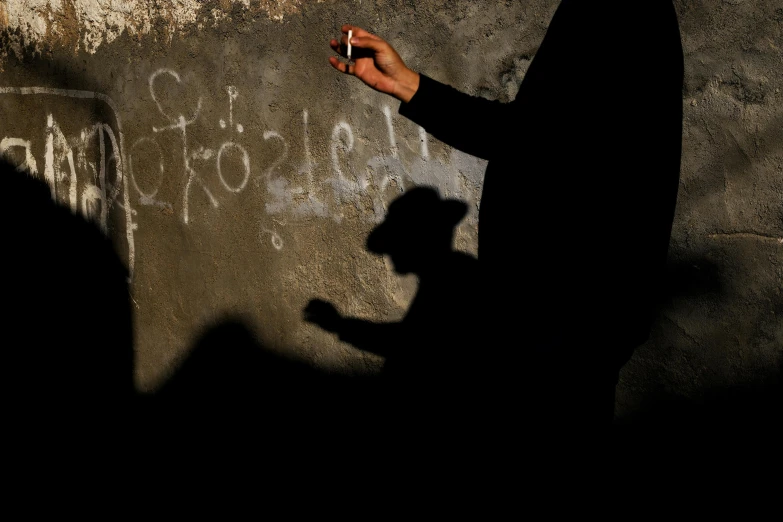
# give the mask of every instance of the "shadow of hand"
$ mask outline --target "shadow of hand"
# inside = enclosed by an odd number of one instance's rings
[[[335,307],[329,302],[319,299],[312,299],[303,310],[303,316],[304,320],[317,325],[323,329],[330,332],[336,332],[342,317]]]

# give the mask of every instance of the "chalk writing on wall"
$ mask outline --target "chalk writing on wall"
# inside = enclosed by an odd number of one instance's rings
[[[125,236],[127,243],[129,278],[133,277],[135,257],[134,231],[137,227],[133,220],[135,213],[132,208],[125,169],[127,162],[124,153],[125,147],[120,114],[114,101],[106,95],[90,91],[70,90],[42,87],[0,87],[0,95],[45,96],[56,96],[74,99],[97,100],[109,106],[117,131],[116,133],[110,123],[98,122],[85,127],[74,140],[65,136],[53,114],[49,113],[46,118],[45,147],[43,166],[43,177],[50,186],[53,198],[64,202],[75,212],[81,212],[85,218],[95,220],[105,232],[108,227],[108,216],[113,207],[117,206],[123,211]],[[19,168],[28,170],[35,175],[39,175],[39,165],[32,153],[33,141],[16,136],[3,136],[0,140],[0,155],[6,155],[13,148],[24,148],[24,161]],[[88,162],[86,152],[89,145],[97,145],[99,152],[98,162]],[[79,167],[92,173],[80,182],[77,175]],[[110,163],[115,171],[114,182],[110,181],[108,173]]]
[[[361,199],[370,198],[374,211],[367,218],[374,222],[381,222],[385,216],[387,190],[394,186],[401,192],[406,177],[415,184],[419,182],[444,186],[449,195],[475,199],[477,192],[463,190],[456,181],[457,176],[444,166],[436,167],[430,160],[428,137],[423,128],[419,128],[420,160],[407,169],[401,160],[394,127],[392,111],[389,106],[381,107],[388,138],[389,154],[375,155],[357,168],[350,168],[355,145],[354,130],[346,120],[339,120],[334,124],[329,148],[331,173],[320,181],[331,188],[331,196],[325,200],[315,172],[317,164],[313,157],[310,144],[310,111],[305,107],[301,113],[301,129],[299,159],[295,159],[287,138],[277,129],[263,129],[263,141],[256,144],[255,149],[269,145],[277,153],[266,165],[256,165],[253,160],[253,151],[238,141],[246,129],[237,119],[236,104],[241,95],[236,85],[225,86],[226,108],[218,123],[220,128],[235,133],[233,138],[214,147],[191,147],[187,129],[201,118],[204,97],[199,96],[188,114],[172,114],[160,103],[165,88],[159,81],[166,77],[180,85],[182,81],[178,71],[161,67],[148,78],[150,95],[165,123],[152,127],[152,135],[143,137],[135,142],[130,153],[129,168],[134,187],[139,193],[139,204],[171,207],[171,203],[156,200],[153,192],[140,190],[133,167],[135,155],[145,153],[153,154],[162,159],[157,167],[161,176],[166,171],[155,135],[172,131],[179,132],[184,182],[180,217],[185,225],[192,222],[190,199],[194,185],[199,186],[215,209],[220,205],[218,196],[205,181],[207,162],[214,162],[210,172],[217,176],[223,189],[232,194],[241,194],[252,179],[256,187],[262,183],[266,185],[264,208],[269,215],[290,213],[296,216],[317,216],[341,221],[340,204],[347,203],[358,205]],[[224,175],[223,161],[228,157],[235,159],[232,163],[241,165],[240,177],[232,183]],[[282,167],[287,164],[293,166],[293,174],[284,175]],[[193,166],[197,159],[200,166],[198,170]]]
[[[346,118],[337,118],[328,137],[327,163],[317,164],[311,149],[310,110],[303,108],[300,115],[301,133],[295,140],[302,149],[292,150],[291,141],[276,128],[254,129],[258,138],[251,148],[242,143],[248,133],[236,106],[243,93],[231,84],[214,97],[223,108],[217,122],[220,129],[231,134],[214,146],[202,146],[205,102],[212,99],[198,95],[189,109],[172,109],[163,101],[169,94],[165,87],[184,84],[178,71],[160,67],[146,79],[150,98],[157,110],[149,127],[136,126],[140,133],[127,150],[118,105],[108,96],[95,92],[36,87],[0,87],[0,94],[98,100],[112,109],[107,122],[90,122],[74,136],[66,136],[54,113],[46,114],[42,160],[34,155],[35,137],[14,135],[0,136],[0,155],[16,150],[15,157],[22,158],[19,168],[43,177],[52,189],[52,196],[107,230],[112,208],[122,209],[129,270],[133,274],[135,255],[134,232],[139,227],[137,214],[131,204],[160,207],[177,216],[186,227],[202,217],[193,215],[191,201],[195,190],[203,194],[212,209],[219,209],[230,197],[242,195],[251,184],[256,198],[260,192],[262,212],[273,219],[259,228],[259,238],[279,251],[285,245],[279,230],[286,222],[273,216],[313,216],[341,221],[345,203],[360,209],[359,217],[374,223],[383,221],[388,202],[407,185],[427,184],[439,187],[446,196],[477,200],[479,189],[475,173],[483,170],[481,163],[466,161],[468,156],[453,150],[448,162],[431,160],[427,133],[419,126],[417,140],[418,157],[405,163],[401,157],[391,107],[380,107],[387,138],[386,152],[368,158],[357,153],[356,131]],[[160,191],[164,181],[181,179],[181,188],[165,197]],[[198,141],[191,137],[197,123],[201,124]],[[96,162],[89,157],[87,149],[99,151]],[[261,152],[267,153],[267,161],[257,160]],[[460,183],[458,172],[466,179],[473,183]]]

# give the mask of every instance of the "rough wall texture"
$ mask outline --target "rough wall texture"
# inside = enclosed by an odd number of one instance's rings
[[[301,320],[301,310],[311,297],[328,296],[344,313],[382,320],[401,318],[416,288],[414,279],[398,277],[384,260],[365,251],[365,236],[384,216],[386,206],[405,188],[421,184],[437,185],[444,195],[469,201],[472,209],[457,231],[456,247],[475,254],[477,211],[485,163],[444,145],[396,114],[398,103],[330,69],[328,40],[338,35],[341,23],[355,23],[388,39],[411,67],[468,92],[502,100],[512,99],[558,3],[553,0],[481,3],[460,0],[236,1],[11,0],[0,4],[0,152],[49,181],[58,199],[102,225],[129,266],[134,307],[137,387],[148,392],[157,388],[185,357],[197,334],[229,314],[240,315],[266,345],[322,366],[350,373],[374,372],[382,360],[360,353]],[[767,379],[778,370],[783,352],[783,10],[776,0],[678,0],[686,69],[682,180],[671,246],[670,297],[648,343],[639,349],[621,374],[617,415],[634,412],[645,400],[662,392],[695,397],[712,388]]]

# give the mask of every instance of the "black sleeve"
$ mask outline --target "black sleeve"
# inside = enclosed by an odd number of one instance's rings
[[[446,144],[464,152],[483,159],[491,159],[501,150],[502,138],[508,127],[505,122],[510,118],[512,103],[503,103],[469,95],[420,73],[420,84],[417,91],[408,103],[402,103],[398,113],[422,127],[429,133]]]

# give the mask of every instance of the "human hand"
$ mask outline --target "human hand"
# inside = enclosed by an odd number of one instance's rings
[[[353,75],[372,88],[378,91],[392,96],[406,103],[410,100],[417,90],[419,85],[419,75],[406,66],[398,53],[384,40],[358,27],[346,24],[341,27],[343,35],[340,40],[332,39],[330,45],[334,51],[343,57],[347,57],[347,33],[352,30],[352,63],[344,63],[334,56],[329,58],[330,64],[336,69],[344,73]]]
[[[312,299],[303,310],[303,319],[317,325],[323,329],[330,332],[336,332],[339,324],[342,319],[341,315],[331,303],[320,299]]]

